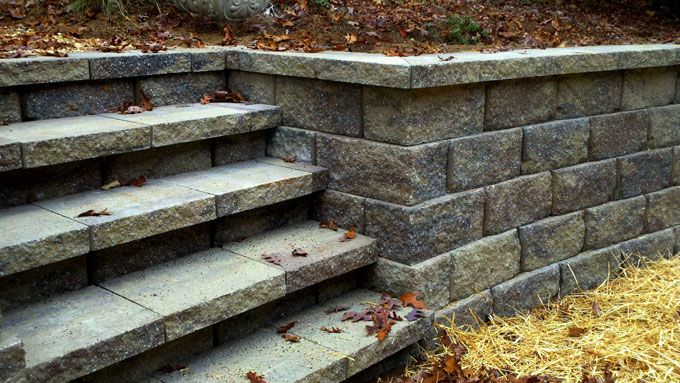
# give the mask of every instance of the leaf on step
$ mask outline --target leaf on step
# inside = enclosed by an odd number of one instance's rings
[[[343,314],[341,321],[345,321],[350,320],[355,323],[355,322],[364,321],[371,321],[371,317],[369,313],[363,312],[348,311]]]
[[[568,328],[568,336],[571,337],[579,337],[586,333],[587,331],[587,329],[574,326]]]
[[[408,292],[399,297],[402,302],[404,307],[412,307],[418,309],[427,309],[427,307],[424,302],[418,300],[417,298],[420,293],[418,292]]]
[[[290,329],[294,327],[296,323],[295,320],[277,328],[277,333],[279,334],[283,334],[287,333]]]
[[[324,310],[324,313],[329,314],[331,314],[346,311],[350,309],[350,306],[344,305],[340,306],[334,306]]]
[[[141,107],[134,105],[130,105],[125,109],[120,112],[122,114],[137,114],[145,112],[143,111],[145,110]]]
[[[403,306],[401,301],[390,296],[386,294],[383,294],[380,299],[379,303],[380,305],[388,310],[394,310],[395,308],[399,308]]]
[[[100,211],[90,210],[89,210],[79,214],[77,217],[93,217],[106,216],[111,215],[106,208]]]
[[[296,157],[291,155],[290,155],[283,157],[282,160],[287,163],[295,163],[296,161]]]
[[[337,231],[338,229],[338,227],[336,221],[332,220],[328,220],[330,221],[324,221],[320,222],[319,227],[322,228],[328,229],[333,231]]]
[[[140,97],[139,106],[146,111],[150,111],[153,110],[154,106],[149,97],[142,91],[140,91]]]
[[[200,100],[201,104],[216,103],[242,103],[246,101],[244,97],[238,92],[233,92],[228,90],[226,91],[218,91],[210,93],[205,94]]]
[[[337,327],[330,327],[322,326],[320,329],[325,332],[328,333],[342,333],[343,331],[343,330]]]
[[[282,336],[284,340],[285,340],[292,343],[296,343],[300,342],[300,337],[292,334],[283,334]]]
[[[101,187],[101,190],[108,190],[120,187],[121,185],[119,181],[117,180],[115,180]]]
[[[258,373],[253,371],[249,371],[248,373],[247,371],[246,377],[249,381],[249,383],[267,383],[263,375],[258,374]]]
[[[262,257],[264,260],[275,265],[281,266],[281,260],[278,256],[274,255],[263,254]]]
[[[141,187],[145,184],[146,184],[148,180],[145,176],[140,176],[136,178],[133,178],[123,184],[125,186],[130,186]]]
[[[305,257],[309,254],[302,248],[297,248],[293,250],[292,253],[293,256],[298,256]]]
[[[419,309],[414,309],[406,315],[406,319],[411,322],[417,320],[418,318],[422,318],[426,317],[426,315],[424,311]]]
[[[187,368],[187,366],[182,364],[173,363],[169,363],[159,368],[159,371],[165,373],[171,373],[177,371],[181,371]]]
[[[352,227],[346,232],[341,240],[341,242],[350,241],[356,238],[357,236],[357,232],[355,227]]]

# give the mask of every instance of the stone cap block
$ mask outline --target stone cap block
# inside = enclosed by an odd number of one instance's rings
[[[64,58],[48,57],[30,57],[28,58],[6,59],[0,60],[0,87],[47,83],[51,83],[86,80],[90,79],[89,61],[85,58],[73,57]]]

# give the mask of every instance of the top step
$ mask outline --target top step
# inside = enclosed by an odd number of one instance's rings
[[[33,168],[165,146],[268,129],[278,126],[281,120],[281,113],[279,107],[259,104],[214,103],[205,105],[197,104],[177,105],[158,107],[148,112],[127,115],[112,113],[26,122],[13,124],[0,128],[0,171],[22,168]]]

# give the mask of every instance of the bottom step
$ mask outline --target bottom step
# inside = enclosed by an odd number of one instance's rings
[[[367,303],[377,303],[382,295],[369,290],[359,289],[296,314],[274,325],[260,329],[241,338],[222,345],[203,354],[177,363],[187,367],[171,373],[156,372],[148,383],[198,382],[247,383],[246,375],[250,370],[264,376],[268,383],[322,382],[327,383],[340,382],[365,369],[423,338],[432,324],[433,316],[431,312],[426,312],[427,316],[412,322],[405,319],[411,308],[399,308],[394,311],[404,319],[395,323],[384,341],[380,342],[375,336],[367,335],[366,326],[369,322],[340,321],[345,310],[329,314],[325,312],[330,308],[343,308],[347,310],[359,311],[365,308]],[[287,342],[277,331],[278,327],[293,321],[296,323],[288,332],[301,338],[298,343]],[[341,333],[326,333],[321,327],[342,329]]]

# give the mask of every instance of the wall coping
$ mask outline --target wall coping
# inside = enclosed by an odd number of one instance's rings
[[[380,54],[329,51],[316,53],[259,51],[241,47],[213,47],[198,49],[181,48],[153,54],[145,54],[138,51],[128,51],[121,53],[88,52],[70,54],[68,58],[38,57],[0,60],[0,87],[72,81],[99,80],[177,73],[216,71],[228,69],[267,74],[298,77],[406,89],[415,89],[544,76],[655,67],[680,65],[680,44],[649,44],[645,45],[625,45],[516,50],[496,53],[462,52],[405,57],[390,57]]]

